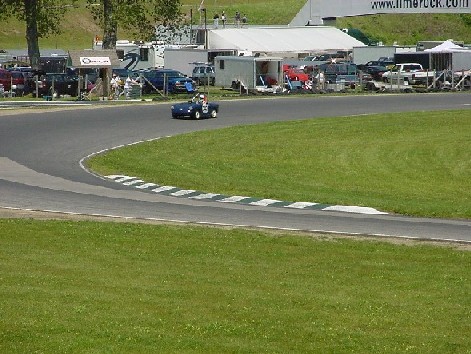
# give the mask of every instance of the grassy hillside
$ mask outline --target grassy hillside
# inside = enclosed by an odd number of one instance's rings
[[[415,44],[420,40],[443,40],[450,39],[461,40],[471,44],[471,15],[450,15],[446,14],[434,15],[418,14],[414,15],[386,15],[364,16],[338,19],[337,24],[338,28],[358,28],[371,37],[381,41],[385,44]],[[230,21],[236,10],[247,15],[250,24],[265,25],[287,25],[302,7],[306,0],[205,0],[209,20],[215,12],[219,13],[224,10]],[[85,6],[85,0],[80,0],[78,7],[71,10],[65,16],[62,34],[41,40],[40,44],[42,48],[82,49],[90,47],[95,34],[101,35],[102,31],[93,21]],[[0,27],[0,49],[17,49],[26,48],[24,24],[13,19],[9,21],[4,21]],[[189,18],[190,11],[193,11],[195,23],[199,20],[197,10],[200,0],[182,0],[182,11]],[[135,39],[130,34],[119,30],[118,38]]]
[[[386,15],[360,16],[348,18],[342,18],[337,20],[337,27],[342,28],[359,28],[369,36],[377,39],[385,44],[391,45],[395,42],[400,45],[415,44],[419,41],[430,40],[445,41],[443,40],[452,39],[471,43],[471,15],[441,14],[403,14],[399,15]]]

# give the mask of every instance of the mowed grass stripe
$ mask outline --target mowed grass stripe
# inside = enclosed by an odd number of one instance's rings
[[[388,114],[354,117],[328,118],[235,127],[204,132],[192,133],[135,145],[97,156],[88,162],[92,169],[104,175],[115,174],[133,175],[148,182],[228,195],[241,195],[295,202],[315,202],[330,205],[354,205],[370,207],[385,211],[411,215],[467,218],[471,217],[471,110],[457,110],[453,111]]]
[[[471,346],[469,313],[471,253],[442,247],[419,245],[412,246],[324,237],[303,237],[296,234],[198,227],[112,223],[17,220],[0,220],[0,299],[0,353],[106,352],[111,353],[233,353],[237,352],[256,353],[466,353]]]

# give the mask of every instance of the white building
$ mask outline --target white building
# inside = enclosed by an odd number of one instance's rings
[[[365,46],[366,45],[351,36],[334,27],[326,26],[313,26],[291,27],[283,26],[285,27],[258,27],[214,29],[208,30],[208,41],[207,45],[208,49],[214,50],[224,48],[231,48],[237,50],[239,54],[250,55],[265,54],[271,56],[277,56],[285,58],[298,58],[313,53],[318,53],[342,50],[351,50],[355,47]]]

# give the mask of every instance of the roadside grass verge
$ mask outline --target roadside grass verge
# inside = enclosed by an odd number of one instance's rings
[[[179,352],[232,353],[237,352],[310,353],[466,353],[471,346],[470,330],[471,253],[450,248],[416,244],[412,245],[322,237],[307,237],[297,234],[271,233],[249,230],[167,225],[1,219],[0,224],[0,299],[0,353],[44,352],[106,352],[110,353]]]
[[[148,182],[223,194],[331,204],[367,206],[386,211],[409,215],[438,217],[471,218],[471,110],[425,112],[317,119],[234,127],[210,131],[192,133],[139,144],[98,155],[87,161],[89,168],[102,174],[123,174],[138,177]]]

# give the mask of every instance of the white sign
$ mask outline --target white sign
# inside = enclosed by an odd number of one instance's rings
[[[322,24],[322,19],[327,18],[375,14],[421,13],[471,13],[471,0],[308,0],[296,17],[292,21],[289,25],[304,26],[309,22],[311,24]]]
[[[320,8],[323,16],[328,17],[336,17],[356,15],[384,13],[469,13],[471,10],[471,0],[365,0],[352,0],[348,1],[342,0],[329,0],[328,2],[324,1]]]
[[[100,66],[102,67],[107,66],[111,66],[111,61],[109,57],[80,57],[80,65],[85,66]]]

